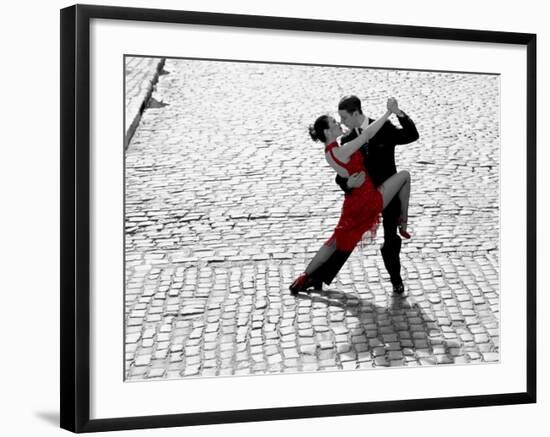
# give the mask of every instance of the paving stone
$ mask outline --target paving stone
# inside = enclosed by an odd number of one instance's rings
[[[372,360],[372,356],[370,352],[360,352],[362,353],[358,353],[358,361],[370,361]]]
[[[341,365],[343,370],[354,370],[358,368],[359,367],[357,362],[355,361],[344,361],[346,362],[342,362]]]
[[[423,366],[432,366],[438,363],[435,358],[436,357],[428,357],[426,358],[422,358],[418,360],[418,363]]]
[[[347,343],[338,343],[336,346],[338,354],[339,353],[343,353],[347,352],[351,350],[351,345]]]
[[[168,355],[168,350],[166,349],[162,350],[158,350],[154,352],[153,357],[153,358],[157,360],[159,359],[163,360],[164,358],[165,360]]]
[[[433,352],[428,349],[417,349],[415,353],[418,358],[425,358],[429,357],[433,355],[432,353]]]
[[[412,333],[412,338],[416,340],[417,339],[424,339],[427,337],[426,332],[422,331],[417,331]]]
[[[489,340],[489,336],[486,334],[478,334],[474,335],[474,341],[477,343],[487,343]]]
[[[401,342],[392,342],[394,343],[390,343],[386,346],[386,350],[389,351],[394,351],[401,350],[402,348]]]
[[[384,346],[384,343],[377,338],[372,338],[368,341],[370,348],[380,347]]]
[[[141,338],[141,334],[139,333],[135,333],[133,334],[127,334],[126,337],[126,343],[137,343],[140,338]]]
[[[320,356],[319,364],[321,368],[326,369],[331,369],[336,370],[340,367],[339,366],[336,361],[336,357],[332,357],[322,358]]]
[[[300,356],[297,350],[295,349],[284,349],[283,352],[284,358],[285,356],[285,361],[286,363],[286,359],[293,358],[297,358]]]
[[[415,348],[420,349],[427,348],[428,346],[428,342],[425,340],[415,340],[414,343]]]
[[[313,344],[309,344],[311,345],[301,345],[300,348],[300,352],[303,354],[313,355],[315,354],[317,349],[317,345]]]
[[[483,359],[486,362],[495,362],[500,361],[500,354],[498,353],[492,352],[482,353]]]
[[[383,341],[387,343],[393,342],[397,342],[398,336],[397,334],[384,334],[386,335],[382,335]]]
[[[453,358],[448,356],[449,355],[436,355],[434,356],[437,364],[451,364],[454,362]]]
[[[135,360],[135,365],[138,366],[147,366],[150,364],[151,360],[151,356],[149,355],[138,355]]]
[[[322,349],[318,351],[318,354],[317,354],[320,360],[330,359],[334,359],[334,358],[336,355],[336,351],[333,349]]]
[[[162,368],[157,368],[149,370],[148,375],[149,378],[162,378],[166,373],[166,369]]]
[[[322,349],[331,349],[334,347],[334,343],[332,341],[328,340],[326,341],[322,341],[319,343],[319,347]]]
[[[476,361],[481,359],[481,355],[479,353],[475,352],[469,352],[466,354],[469,359],[473,361]]]
[[[493,345],[489,343],[478,344],[477,348],[479,351],[480,352],[484,353],[493,351],[494,349]]]
[[[333,331],[335,335],[346,334],[350,333],[349,332],[349,329],[344,326],[334,326],[333,328],[332,326],[332,331]]]
[[[397,360],[401,360],[403,357],[403,353],[400,351],[391,351],[389,352],[388,353],[388,359],[391,361]]]
[[[357,353],[356,355],[355,351],[348,351],[350,352],[340,353],[339,355],[340,359],[343,363],[345,361],[349,361],[353,360],[353,361],[357,360]]]
[[[367,343],[357,343],[359,344],[354,344],[353,347],[354,348],[356,352],[364,352],[368,350],[369,348]]]
[[[302,370],[305,372],[314,372],[318,370],[319,366],[317,363],[308,363],[302,365]]]

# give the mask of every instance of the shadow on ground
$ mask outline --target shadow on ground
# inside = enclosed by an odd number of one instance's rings
[[[321,304],[329,308],[339,308],[345,312],[345,317],[353,316],[360,322],[349,330],[354,334],[348,336],[350,350],[354,350],[359,344],[369,344],[368,350],[373,353],[373,359],[379,365],[385,366],[390,365],[406,365],[409,360],[423,365],[452,364],[454,360],[447,353],[447,345],[442,332],[432,315],[427,313],[416,303],[412,297],[392,294],[387,305],[378,305],[367,299],[363,299],[357,295],[329,289],[308,294],[297,294],[298,301],[310,300],[312,305]]]

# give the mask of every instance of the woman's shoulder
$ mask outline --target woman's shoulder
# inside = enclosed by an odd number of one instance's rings
[[[349,161],[349,157],[342,156],[343,149],[339,146],[338,142],[333,142],[325,147],[325,155],[327,160],[335,162],[340,165],[345,165]]]
[[[329,153],[332,149],[337,148],[339,147],[337,141],[335,141],[325,146],[325,153]]]

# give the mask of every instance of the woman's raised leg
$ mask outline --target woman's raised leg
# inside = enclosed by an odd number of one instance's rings
[[[403,170],[393,175],[381,184],[379,188],[383,198],[383,207],[386,207],[395,195],[398,195],[401,205],[400,224],[399,222],[400,231],[404,231],[404,236],[408,235],[406,231],[408,216],[408,209],[410,194],[411,181],[410,172]]]

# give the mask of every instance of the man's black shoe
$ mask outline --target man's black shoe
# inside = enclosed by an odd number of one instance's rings
[[[322,281],[320,280],[310,280],[310,281],[307,288],[312,288],[313,290],[317,290],[321,291],[322,289]]]
[[[399,283],[401,284],[393,285],[393,292],[396,294],[403,294],[404,292],[404,287],[403,283]]]

